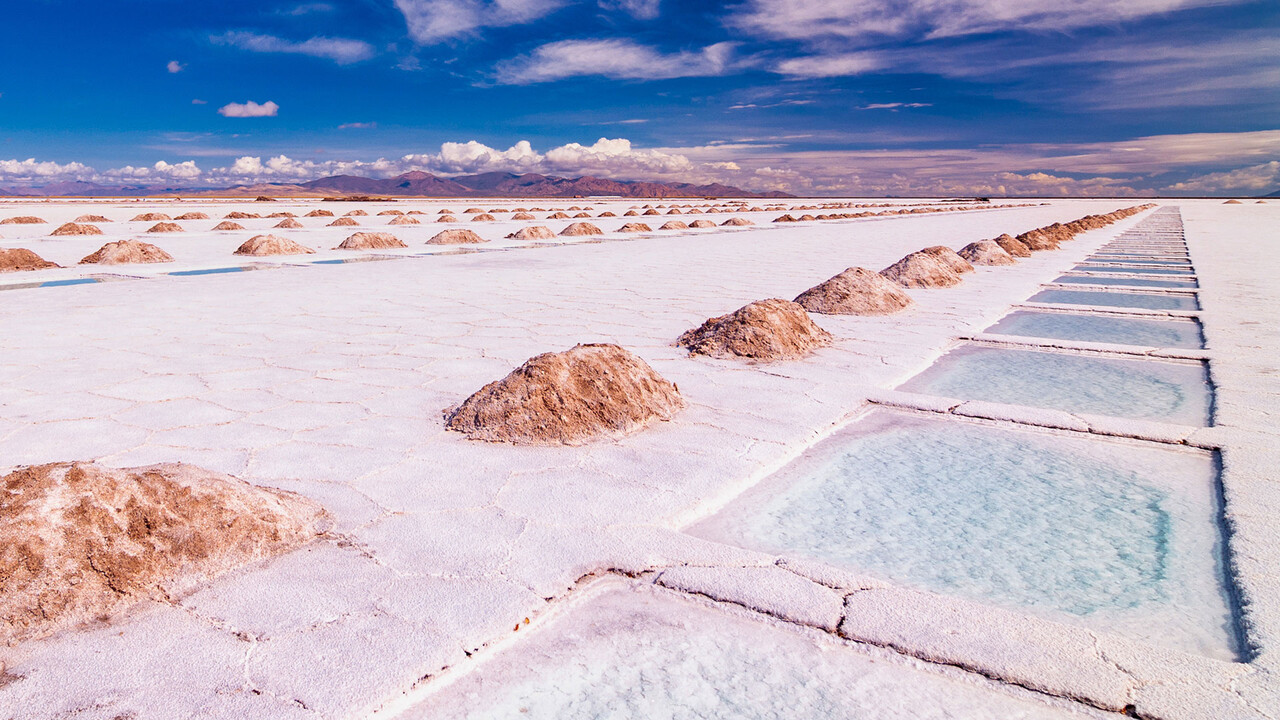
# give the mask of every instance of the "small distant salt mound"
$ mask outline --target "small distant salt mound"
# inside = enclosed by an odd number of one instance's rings
[[[260,218],[260,215],[253,213],[248,213],[241,211],[234,211],[224,215],[224,219],[232,220],[243,219],[256,219]]]
[[[276,200],[275,198],[267,196],[258,196],[255,198],[255,202],[275,202]]]
[[[690,223],[689,227],[694,228],[712,228],[717,227],[714,221],[703,219],[699,219]]]
[[[255,236],[243,243],[233,254],[240,255],[263,256],[282,255],[313,254],[315,251],[292,240],[268,234]]]
[[[592,217],[590,213],[586,212],[578,212],[571,217],[576,218],[588,218]]]
[[[140,214],[132,218],[131,222],[145,222],[168,221],[173,220],[168,214],[151,212],[149,213]]]
[[[571,217],[569,215],[563,212],[554,212],[556,213],[549,214],[546,219],[568,219]]]
[[[1036,229],[1016,236],[1016,239],[1020,241],[1032,251],[1037,251],[1054,250],[1059,249],[1060,238],[1042,229]]]
[[[368,216],[368,212],[362,209],[355,209],[344,213],[344,216],[353,217],[357,217]],[[326,213],[330,211],[315,211],[318,212],[324,212]]]
[[[446,415],[446,426],[477,440],[545,445],[580,444],[599,438],[615,438],[637,431],[656,420],[669,420],[686,405],[675,385],[660,376],[642,359],[615,344],[585,344],[566,351],[535,356],[502,379],[488,384]]]
[[[125,240],[108,243],[98,250],[81,260],[79,264],[101,264],[105,265],[126,264],[157,263],[172,262],[173,258],[157,246],[135,240]]]
[[[913,252],[881,271],[881,275],[905,287],[912,288],[936,288],[949,287],[962,283],[962,278],[934,255],[924,252]]]
[[[672,220],[663,224],[659,229],[662,230],[678,230],[689,229],[689,225],[682,221],[676,220]]]
[[[1263,200],[1259,200],[1254,204],[1267,204],[1267,201]]]
[[[876,272],[860,267],[851,267],[826,281],[806,291],[796,298],[795,302],[810,312],[837,315],[886,315],[898,312],[913,304],[913,300],[899,285]]]
[[[517,212],[512,216],[512,220],[531,220],[536,219],[534,215],[526,212]]]
[[[359,224],[353,217],[341,217],[337,218],[327,225],[329,227],[358,226]]]
[[[709,319],[704,324],[681,335],[676,344],[689,350],[690,354],[717,357],[741,357],[768,362],[804,357],[816,348],[831,343],[831,335],[814,323],[802,307],[794,302],[773,298],[751,303],[727,315]]]
[[[722,226],[751,226],[756,224],[752,221],[744,218],[736,217],[728,219],[721,223]]]
[[[480,208],[472,207],[473,208],[468,208],[463,211],[463,214],[480,214],[484,212],[484,210]]]
[[[650,209],[641,214],[644,216],[656,216],[661,214],[660,212],[654,209]]]
[[[506,208],[492,208],[486,211],[491,214],[500,213],[504,213],[509,212]]]
[[[795,220],[800,221],[812,221],[816,219],[815,216],[809,214],[805,214]]]
[[[688,210],[686,214],[703,214],[703,211],[697,208],[693,208],[693,209]]]
[[[1021,241],[1007,234],[1002,234],[992,241],[1010,255],[1014,257],[1028,257],[1032,256],[1032,251]]]
[[[1243,203],[1239,200],[1235,199],[1231,199],[1226,201],[1222,204],[1232,205],[1241,204]]]
[[[358,250],[404,248],[408,247],[392,234],[380,232],[357,232],[345,239],[336,249]]]
[[[74,223],[96,223],[113,222],[109,219],[100,215],[86,214],[88,215],[82,215],[74,219]]]
[[[971,243],[962,248],[958,253],[960,257],[975,265],[999,266],[1016,264],[1016,260],[996,242],[989,240],[984,240]]]
[[[388,225],[417,225],[421,223],[417,218],[407,215],[402,215],[396,217],[389,222]]]
[[[286,218],[274,226],[274,228],[281,229],[300,229],[304,227],[299,221],[293,218]]]
[[[485,242],[485,240],[473,231],[466,229],[448,229],[437,234],[427,241],[427,244],[472,244]]]
[[[288,551],[319,536],[324,514],[320,508],[299,496],[254,486],[234,478],[187,465],[171,464],[129,469],[111,469],[87,463],[60,463],[19,468],[3,478],[4,502],[0,504],[0,589],[0,646],[38,638],[87,621],[97,620],[143,599],[168,601],[229,570]]]
[[[634,217],[639,216],[639,213],[634,210],[629,210],[622,215],[625,217]]]
[[[975,272],[974,267],[954,250],[945,246],[932,246],[921,249],[922,252],[932,255],[954,272],[960,274]]]
[[[53,231],[50,235],[58,236],[103,235],[102,230],[95,226],[90,224],[81,224],[70,222],[62,225]]]
[[[683,214],[681,210],[677,208],[672,208],[665,214],[670,215],[676,215]]]
[[[530,226],[519,230],[506,236],[507,239],[528,240],[535,240],[552,239],[556,236],[550,228],[543,226]]]
[[[227,231],[244,230],[245,228],[240,224],[230,221],[223,221],[213,227],[212,230],[217,231]]]
[[[627,233],[636,232],[650,232],[651,228],[647,224],[635,222],[630,223],[626,223],[618,229],[618,232],[623,232]]]
[[[493,215],[486,213],[482,213],[473,216],[471,220],[473,222],[484,222],[495,221],[496,219]]]
[[[294,218],[298,216],[294,213],[286,211],[271,213],[265,217],[269,219],[290,218]]]
[[[777,223],[792,222],[798,222],[797,218],[796,218],[789,214],[785,214],[775,219],[771,222]]]
[[[188,212],[173,219],[181,221],[200,220],[206,220],[210,219],[206,213],[200,212]]]
[[[304,217],[332,217],[335,215],[332,211],[321,209],[316,209],[305,214]],[[346,214],[351,215],[357,213],[364,215],[364,214],[368,214],[363,211],[354,211]]]
[[[151,233],[160,233],[183,232],[183,228],[178,224],[170,222],[160,222],[148,229],[146,232]]]
[[[436,223],[450,223],[457,222],[457,218],[452,215],[442,215],[437,218]]]
[[[576,222],[571,224],[559,233],[562,236],[577,236],[602,235],[603,231],[598,227],[590,223],[582,222]]]
[[[614,217],[618,216],[614,213],[609,211],[605,211],[600,213],[597,217],[603,218],[606,217]]]
[[[404,212],[399,210],[389,209],[377,213],[378,216],[400,216],[404,215]]]
[[[44,219],[34,216],[18,216],[0,220],[0,225],[7,224],[42,224],[46,222]]]
[[[29,271],[61,267],[55,263],[45,260],[32,251],[24,248],[0,248],[0,273],[11,272]]]

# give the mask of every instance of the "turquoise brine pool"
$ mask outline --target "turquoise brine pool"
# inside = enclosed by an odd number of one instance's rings
[[[1028,299],[1032,302],[1137,308],[1159,310],[1179,310],[1190,311],[1198,309],[1196,299],[1190,295],[1142,293],[1106,292],[1079,290],[1051,290],[1042,291]]]
[[[1156,320],[1108,315],[1049,312],[1014,311],[985,331],[991,333],[1032,337],[1153,347],[1196,349],[1203,347],[1201,330],[1198,322],[1191,320]]]

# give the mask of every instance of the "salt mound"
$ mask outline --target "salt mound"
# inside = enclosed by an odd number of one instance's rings
[[[131,222],[138,222],[143,221],[147,222],[166,221],[172,220],[172,217],[163,213],[156,213],[153,212],[149,213],[140,214],[132,218]]]
[[[667,213],[667,215],[676,215],[683,214],[682,211],[677,208],[671,208]]]
[[[990,240],[983,240],[968,244],[958,252],[959,256],[975,265],[986,265],[990,266],[1011,265],[1016,263],[1015,259],[998,244]]]
[[[559,233],[562,236],[577,236],[602,235],[603,231],[598,227],[590,223],[582,222],[576,222],[571,224]]]
[[[796,298],[795,302],[810,312],[837,315],[886,315],[898,312],[913,304],[913,300],[899,285],[876,272],[860,267],[851,267],[832,278],[806,291]]]
[[[205,220],[210,219],[208,215],[202,212],[188,212],[173,219],[186,221],[191,220]]]
[[[427,241],[427,244],[472,244],[485,242],[486,241],[473,231],[466,229],[448,229],[437,234]]]
[[[4,477],[4,493],[0,510],[0,645],[46,636],[64,628],[100,618],[142,599],[172,600],[216,576],[243,565],[285,552],[318,536],[323,510],[298,496],[256,487],[231,477],[176,463],[129,469],[110,469],[87,463],[60,463],[20,468]]]
[[[799,222],[796,218],[789,214],[785,214],[775,219],[771,222],[779,223],[786,222]]]
[[[107,265],[145,263],[160,263],[173,261],[172,257],[156,246],[136,240],[125,240],[108,243],[98,250],[81,260],[79,264],[102,264]]]
[[[1242,204],[1240,200],[1235,199],[1231,199],[1226,201],[1222,204],[1229,204],[1227,205],[1238,204]]]
[[[223,221],[213,227],[212,230],[219,231],[223,231],[244,230],[245,228],[239,224],[231,221]]]
[[[658,375],[646,362],[623,348],[610,344],[586,344],[561,352],[536,355],[502,379],[488,384],[446,416],[447,428],[465,433],[472,439],[523,444],[579,444],[601,437],[616,437],[635,432],[655,420],[668,420],[686,405],[676,386]]]
[[[597,217],[614,217],[618,216],[614,213],[609,211],[605,211],[600,213]]]
[[[554,232],[545,226],[530,226],[505,236],[509,239],[526,240],[536,240],[551,239],[555,237]]]
[[[536,219],[534,215],[526,212],[517,212],[512,216],[512,220],[531,220]]]
[[[234,220],[237,219],[255,219],[260,218],[260,215],[253,213],[248,213],[240,211],[234,211],[224,215],[224,219]]]
[[[714,221],[704,219],[700,219],[690,223],[689,227],[694,228],[713,228],[717,226]]]
[[[88,215],[82,215],[74,219],[74,223],[95,223],[112,222],[109,218],[99,215],[86,214]]]
[[[274,228],[281,229],[300,229],[304,227],[298,220],[291,218],[286,218],[274,226]]]
[[[46,222],[44,219],[34,216],[18,216],[0,220],[0,224],[42,224]]]
[[[56,236],[103,235],[103,231],[92,224],[79,224],[72,222],[61,225],[50,234]]]
[[[647,224],[634,222],[632,223],[627,223],[619,228],[618,232],[650,232],[651,228]]]
[[[354,226],[358,226],[359,224],[354,218],[348,217],[342,217],[336,219],[327,225],[329,227]]]
[[[722,226],[751,226],[756,224],[752,221],[744,218],[736,217],[728,219],[721,223]]]
[[[881,271],[881,275],[905,287],[912,288],[936,288],[953,286],[962,282],[962,278],[933,255],[925,252],[914,252]]]
[[[663,230],[679,230],[688,229],[689,225],[683,221],[673,220],[665,223],[658,229]]]
[[[639,213],[634,210],[629,210],[622,215],[625,217],[632,217],[639,216]]]
[[[6,272],[29,271],[61,267],[56,264],[45,260],[32,251],[24,248],[0,248],[0,273]]]
[[[442,215],[435,221],[438,223],[450,223],[457,222],[457,219],[452,215]]]
[[[547,216],[547,219],[569,219],[570,216],[563,212],[556,212]]]
[[[676,344],[689,350],[690,354],[718,357],[741,357],[764,361],[774,361],[804,357],[815,348],[831,343],[831,335],[815,324],[801,306],[793,302],[775,298],[753,302],[727,315],[709,319],[704,324],[681,335]]]
[[[392,209],[388,209],[377,213],[378,216],[401,216],[405,213],[402,211]]]
[[[1070,233],[1064,229],[1059,230],[1051,229],[1052,225],[1047,227],[1035,229],[1015,237],[1033,251],[1056,250],[1062,241],[1071,239]]]
[[[397,238],[389,233],[375,232],[357,232],[345,239],[336,249],[360,250],[369,249],[380,249],[403,248],[408,247]]]
[[[289,218],[293,218],[298,217],[294,213],[286,211],[279,212],[273,213],[267,215],[266,218],[270,219]]]
[[[355,209],[343,214],[346,216],[368,216],[368,212],[362,209]],[[318,212],[330,212],[328,211],[315,211]],[[332,213],[329,214],[332,215]]]
[[[487,213],[483,213],[472,216],[471,222],[478,222],[495,221],[496,218],[492,215]]]
[[[578,212],[571,217],[576,218],[588,218],[592,217],[590,213],[586,212]]]
[[[332,211],[321,209],[316,209],[305,214],[304,217],[332,217],[335,215]],[[367,214],[362,211],[353,211],[348,215],[358,212],[361,214]]]
[[[954,250],[945,246],[932,246],[921,249],[921,252],[927,253],[933,256],[954,272],[960,274],[974,272],[974,267]]]
[[[1007,234],[1002,234],[992,241],[1010,255],[1014,257],[1031,257],[1032,251],[1023,242]]]
[[[170,222],[160,222],[153,226],[146,231],[149,233],[158,233],[179,232],[183,232],[183,228],[178,224]]]
[[[407,215],[403,215],[396,217],[387,224],[390,225],[417,225],[421,223],[417,218]]]
[[[315,251],[292,240],[268,234],[255,236],[243,243],[233,254],[240,255],[263,256],[278,255],[313,254]]]

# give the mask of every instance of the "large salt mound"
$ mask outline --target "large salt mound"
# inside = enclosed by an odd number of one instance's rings
[[[728,219],[721,223],[722,226],[751,226],[756,224],[748,219],[738,217],[734,217]]]
[[[274,228],[279,229],[300,229],[304,227],[299,221],[293,218],[286,218],[275,225]]]
[[[487,213],[475,214],[471,219],[472,222],[484,222],[495,221],[495,217],[492,215]]]
[[[402,215],[396,217],[386,224],[391,225],[417,225],[421,223],[417,218],[407,215]]]
[[[151,212],[140,214],[132,218],[131,222],[145,222],[168,221],[172,220],[172,217],[167,214]]]
[[[881,275],[905,287],[912,288],[936,288],[953,286],[962,282],[962,278],[936,257],[926,252],[913,252],[881,271]]]
[[[224,215],[224,219],[232,220],[241,219],[255,219],[260,218],[260,215],[255,213],[249,213],[241,211],[233,211]]]
[[[773,298],[751,303],[727,315],[709,319],[700,326],[681,335],[676,344],[689,350],[690,354],[718,357],[741,357],[764,361],[773,361],[800,358],[810,353],[813,349],[831,343],[831,335],[814,323],[802,307],[794,302]]]
[[[174,259],[161,249],[154,245],[136,240],[124,240],[108,243],[98,250],[81,260],[79,264],[103,264],[108,265],[142,263],[157,263],[170,262]]]
[[[530,226],[519,230],[506,236],[507,239],[528,240],[554,239],[555,235],[551,229],[545,226]]]
[[[87,214],[76,217],[73,222],[78,223],[95,223],[112,222],[110,219],[100,215]]]
[[[34,216],[15,216],[0,221],[0,225],[7,224],[42,224],[46,222],[44,219]]]
[[[618,229],[618,232],[632,233],[633,232],[650,232],[651,230],[650,226],[644,223],[633,222],[631,223],[626,223]]]
[[[472,244],[485,242],[485,240],[473,231],[466,229],[448,229],[437,234],[428,240],[426,244]]]
[[[212,230],[217,231],[227,231],[244,230],[245,228],[240,224],[230,221],[222,221],[213,227]]]
[[[713,228],[717,226],[714,221],[703,219],[699,219],[690,223],[689,227],[694,228]]]
[[[240,255],[263,256],[278,255],[313,254],[315,251],[292,240],[268,234],[255,236],[243,243],[233,254]]]
[[[380,249],[403,248],[408,247],[392,234],[379,232],[357,232],[345,239],[336,249],[360,250],[367,249]]]
[[[53,231],[50,235],[57,236],[72,236],[95,235],[103,235],[102,230],[95,226],[90,224],[81,224],[70,222],[62,225]]]
[[[998,244],[990,240],[983,240],[971,243],[962,248],[958,253],[960,257],[975,265],[983,265],[994,266],[1015,264],[1015,259]]]
[[[344,217],[337,218],[326,226],[330,227],[357,226],[360,225],[353,217]]]
[[[305,214],[304,217],[332,217],[335,215],[332,211],[320,209],[316,209]],[[365,214],[362,210],[359,214]],[[351,215],[355,213],[347,213]]]
[[[590,223],[582,222],[576,222],[571,224],[559,233],[562,236],[577,236],[602,235],[603,231],[598,227]]]
[[[526,444],[578,444],[602,437],[618,437],[638,430],[655,420],[668,420],[686,405],[676,386],[658,375],[646,362],[623,348],[610,344],[585,344],[559,353],[546,353],[532,358],[501,380],[488,384],[447,415],[447,428],[465,433],[473,439]]]
[[[442,215],[437,218],[436,223],[450,223],[457,222],[456,216],[451,215]]]
[[[527,212],[517,212],[512,216],[511,220],[531,220],[535,219],[535,216]]]
[[[806,291],[796,298],[795,302],[810,312],[838,315],[885,315],[895,313],[913,304],[911,297],[897,284],[876,272],[860,267],[851,267],[826,281]]]
[[[1015,237],[1033,251],[1057,250],[1062,241],[1071,239],[1068,230],[1055,231],[1047,227],[1035,229],[1019,235]]]
[[[6,272],[27,271],[55,268],[59,266],[42,258],[34,252],[24,248],[0,248],[0,273]]]
[[[299,496],[255,487],[237,479],[185,465],[173,464],[130,469],[109,469],[92,464],[58,463],[18,469],[4,477],[4,493],[0,500],[0,645],[41,637],[86,621],[95,621],[142,599],[173,600],[211,578],[248,563],[278,554],[316,538],[324,512]]]
[[[210,218],[206,213],[200,212],[190,212],[177,216],[174,220],[181,220],[185,221],[194,220],[206,220]]]
[[[1026,244],[1014,237],[1007,234],[1003,234],[991,240],[1013,257],[1030,257],[1032,253],[1031,249]]]
[[[170,222],[160,222],[148,229],[146,232],[151,233],[183,232],[183,228],[178,224]]]
[[[678,230],[689,229],[689,225],[682,221],[676,220],[672,220],[663,224],[659,229],[662,230]]]
[[[921,249],[921,252],[927,253],[933,256],[955,273],[960,274],[974,272],[973,266],[953,249],[945,246],[932,246]]]

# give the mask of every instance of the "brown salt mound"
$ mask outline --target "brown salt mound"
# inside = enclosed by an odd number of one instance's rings
[[[417,225],[421,223],[417,218],[407,215],[402,215],[396,217],[387,224],[390,225]]]
[[[1235,199],[1231,199],[1226,201],[1222,204],[1242,204],[1240,200]]]
[[[527,212],[517,212],[512,216],[511,220],[531,220],[536,219],[535,216]]]
[[[354,226],[358,226],[359,224],[354,218],[348,217],[341,217],[336,219],[327,225],[329,227]]]
[[[493,215],[486,213],[481,213],[473,216],[471,220],[473,222],[482,222],[493,221],[496,219]]]
[[[763,361],[772,361],[801,358],[816,348],[831,343],[831,335],[814,323],[802,307],[794,302],[773,298],[751,303],[727,315],[709,319],[699,327],[688,331],[681,335],[676,344],[689,350],[690,354],[718,357],[740,357]]]
[[[41,637],[84,622],[97,620],[140,600],[172,601],[214,577],[245,564],[283,553],[318,536],[324,512],[300,496],[256,487],[237,479],[186,465],[171,464],[129,469],[110,469],[87,463],[57,463],[18,469],[3,478],[4,492],[0,499],[0,645]]]
[[[210,218],[206,213],[200,212],[190,212],[177,216],[174,220],[181,220],[185,221],[194,220],[206,220]]]
[[[472,439],[523,444],[581,444],[600,437],[616,437],[635,432],[655,420],[668,420],[686,405],[676,386],[658,375],[646,362],[623,348],[610,344],[586,344],[561,352],[536,355],[502,379],[487,385],[445,416],[447,428],[465,433]]]
[[[286,218],[274,226],[274,228],[281,229],[300,229],[304,227],[299,221],[293,218]]]
[[[110,219],[100,215],[86,214],[88,215],[82,215],[74,219],[74,223],[97,223],[112,222]]]
[[[124,240],[108,243],[98,250],[81,260],[79,264],[102,264],[106,265],[144,263],[157,263],[170,262],[174,259],[161,249],[154,245],[136,240]]]
[[[343,214],[346,216],[367,216],[368,212],[364,210],[360,209],[355,209]],[[328,211],[315,211],[318,212],[330,212]]]
[[[274,255],[313,254],[315,251],[292,240],[268,234],[255,236],[243,243],[233,254],[240,255],[265,256]]]
[[[427,244],[472,244],[485,242],[486,241],[473,231],[466,229],[448,229],[437,234],[427,241]]]
[[[405,214],[404,212],[399,210],[389,209],[377,213],[378,216],[401,216]]]
[[[172,220],[172,217],[167,214],[161,213],[143,213],[132,218],[131,222],[139,222],[143,221],[147,222],[166,221]]]
[[[728,219],[721,223],[722,226],[751,226],[756,224],[752,221],[744,218],[736,217]]]
[[[714,221],[704,219],[700,219],[690,223],[689,227],[694,228],[713,228],[717,226]]]
[[[632,223],[627,223],[619,228],[618,232],[650,232],[651,228],[647,224],[634,222]]]
[[[634,210],[630,210],[622,214],[625,217],[632,217],[639,216],[639,213]]]
[[[795,302],[810,312],[837,315],[886,315],[898,312],[913,304],[911,297],[896,283],[873,271],[859,267],[851,267],[832,278],[806,291],[796,298]]]
[[[55,263],[46,261],[34,252],[24,248],[0,248],[0,273],[7,272],[28,271],[60,267]]]
[[[953,286],[962,283],[962,278],[935,256],[922,251],[909,254],[897,262],[881,271],[881,275],[907,288],[937,288]]]
[[[1032,256],[1031,250],[1022,242],[1016,238],[1007,234],[1002,234],[992,241],[1010,255],[1014,257],[1028,257]]]
[[[571,224],[559,233],[562,236],[577,236],[602,235],[603,231],[598,227],[590,223],[582,222],[576,222]]]
[[[543,226],[530,226],[519,230],[506,236],[507,239],[528,240],[534,240],[551,239],[555,237],[554,233],[550,228]]]
[[[0,224],[42,224],[46,222],[44,219],[34,216],[17,216],[1,220],[0,219]]]
[[[436,223],[448,223],[457,222],[457,218],[452,215],[442,215],[437,218]]]
[[[679,230],[688,229],[689,225],[682,221],[676,220],[672,220],[663,224],[659,229],[662,230]]]
[[[225,231],[244,230],[245,228],[239,224],[231,221],[223,221],[213,227],[212,230],[219,231]]]
[[[316,209],[305,214],[304,217],[332,217],[335,215],[332,211],[321,209]],[[361,214],[366,214],[362,211],[358,211]],[[353,213],[347,213],[350,214],[354,214],[354,210]]]
[[[357,232],[345,239],[336,249],[360,250],[372,249],[406,248],[406,245],[392,234],[379,232]]]
[[[224,215],[224,219],[234,220],[239,219],[255,219],[260,218],[260,215],[253,213],[249,213],[241,211],[234,211]]]
[[[974,267],[954,250],[945,246],[932,246],[921,249],[922,252],[932,255],[955,273],[960,274],[974,272]]]
[[[974,265],[998,266],[1015,264],[1016,260],[996,242],[989,240],[983,240],[968,244],[958,252],[959,256]]]
[[[102,235],[104,233],[97,227],[90,224],[79,224],[72,222],[64,224],[53,231],[50,235],[58,236]]]
[[[146,231],[149,233],[158,233],[183,232],[183,228],[178,224],[170,222],[160,222],[153,226]]]
[[[547,216],[547,219],[569,219],[569,215],[563,212],[556,212]]]

